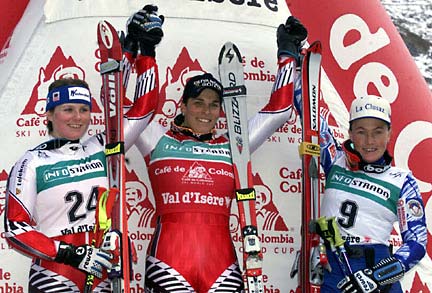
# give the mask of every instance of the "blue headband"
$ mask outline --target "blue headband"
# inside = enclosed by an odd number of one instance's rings
[[[48,93],[47,97],[46,112],[54,108],[59,105],[67,103],[79,103],[89,105],[91,110],[91,98],[90,91],[86,88],[81,86],[71,85],[66,85],[68,86],[63,86],[55,88]]]

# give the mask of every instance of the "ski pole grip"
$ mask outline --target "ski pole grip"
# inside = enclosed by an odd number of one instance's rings
[[[335,219],[335,217],[332,217],[328,219],[328,222],[334,232],[334,245],[337,247],[343,247],[345,241],[342,239],[339,228]]]
[[[317,232],[323,240],[329,244],[331,249],[333,249],[335,245],[334,237],[333,236],[329,230],[328,226],[328,222],[325,216],[322,216],[316,220],[316,223],[318,227],[318,232]]]

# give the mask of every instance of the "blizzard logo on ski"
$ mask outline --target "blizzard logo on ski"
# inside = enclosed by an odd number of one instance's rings
[[[241,124],[240,117],[240,112],[239,103],[236,97],[233,97],[231,101],[232,107],[232,115],[234,126],[234,132],[240,135],[242,134]]]
[[[232,48],[230,48],[225,55],[225,56],[228,60],[228,63],[231,63],[232,59],[233,61],[234,55],[231,51],[232,51]]]
[[[44,181],[47,182],[53,181],[61,179],[68,177],[74,177],[92,173],[100,171],[104,172],[104,165],[99,159],[80,164],[77,164],[69,166],[65,166],[61,168],[54,169],[50,169],[44,172],[43,175]]]
[[[390,197],[390,191],[386,188],[383,187],[378,184],[369,181],[365,179],[352,177],[340,172],[335,172],[332,176],[330,180],[330,185],[342,185],[347,187],[351,189],[357,190],[361,192],[365,192],[369,195],[375,196],[387,201]]]

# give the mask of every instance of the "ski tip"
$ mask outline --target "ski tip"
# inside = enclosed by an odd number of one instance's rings
[[[97,30],[98,40],[99,45],[103,45],[105,48],[110,49],[113,47],[115,41],[115,37],[117,37],[117,34],[114,28],[109,22],[105,21],[100,21],[98,24]]]
[[[107,21],[103,20],[98,23],[97,30],[97,38],[98,44],[101,54],[100,58],[102,63],[107,62],[109,58],[119,61],[122,59],[122,48],[118,33],[114,27]]]
[[[315,41],[309,46],[308,51],[312,52],[313,53],[321,53],[322,51],[322,45],[321,41],[317,40],[318,41]]]
[[[224,59],[228,61],[227,63],[231,63],[231,62],[235,56],[240,63],[241,63],[241,56],[240,52],[238,48],[233,42],[229,41],[227,41],[222,47],[219,54],[218,61],[219,64],[222,64]]]

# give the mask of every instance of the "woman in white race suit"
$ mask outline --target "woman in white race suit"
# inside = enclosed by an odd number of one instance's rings
[[[321,216],[335,217],[342,236],[345,241],[348,258],[353,274],[345,275],[333,253],[328,249],[328,256],[332,271],[325,271],[324,282],[321,288],[321,292],[375,292],[402,292],[399,279],[419,262],[426,253],[427,233],[423,201],[417,184],[411,172],[391,165],[392,158],[387,150],[391,134],[391,108],[389,102],[383,98],[371,97],[355,98],[350,107],[349,139],[340,146],[332,136],[325,119],[321,119],[321,161],[326,177],[326,184],[321,207]],[[394,222],[398,222],[403,244],[393,255],[389,241]]]
[[[50,85],[47,97],[46,115],[48,120],[49,140],[28,151],[16,162],[9,175],[6,198],[5,234],[7,241],[16,249],[31,257],[32,261],[29,277],[29,285],[28,292],[83,292],[87,273],[96,276],[92,292],[110,292],[110,283],[106,276],[106,270],[111,268],[112,254],[90,245],[94,233],[95,213],[98,196],[98,187],[108,187],[105,152],[105,135],[99,134],[84,141],[83,137],[87,131],[91,118],[91,96],[88,84],[84,80],[64,78],[55,81]],[[150,98],[154,91],[149,87],[149,92],[136,100],[124,119],[125,135],[125,150],[129,149],[141,132],[142,124],[147,124],[154,112],[157,100]],[[125,52],[123,62],[124,68],[130,68],[135,59],[132,52]],[[161,21],[158,28],[152,20],[153,31],[160,29]]]

